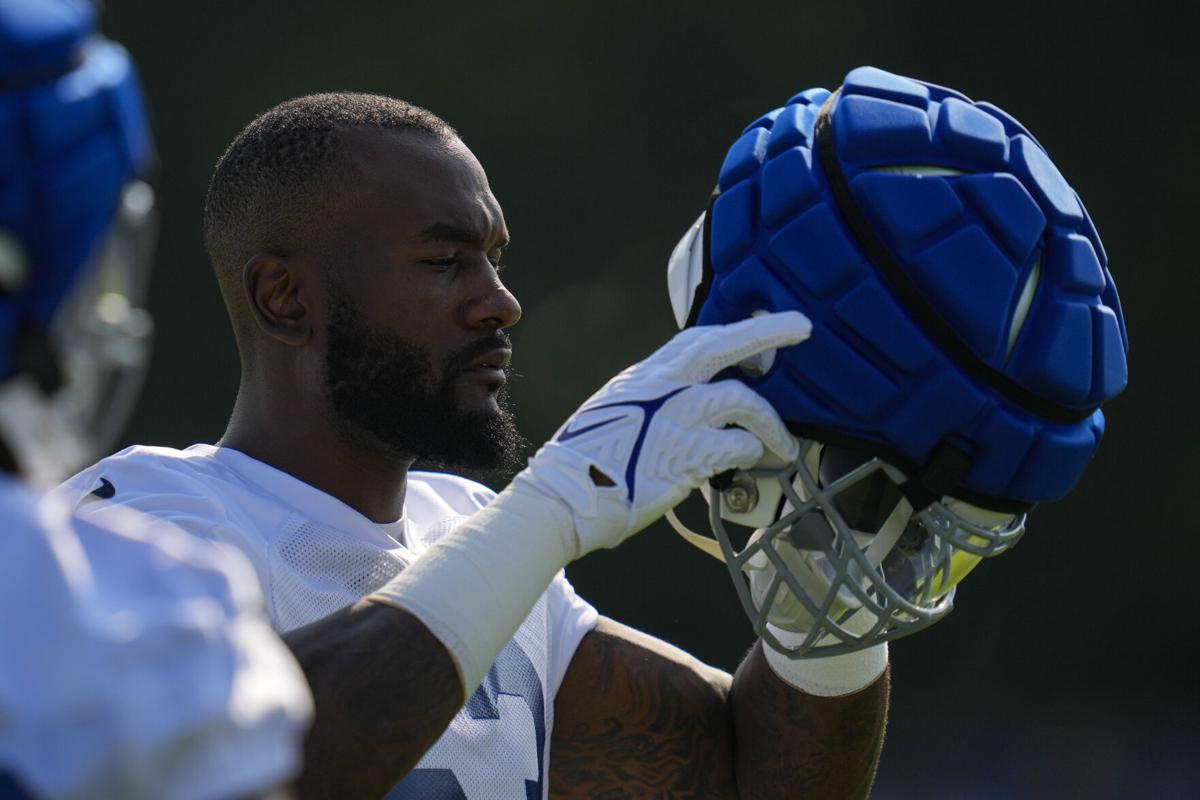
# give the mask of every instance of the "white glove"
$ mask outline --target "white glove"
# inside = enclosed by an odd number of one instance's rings
[[[811,322],[797,310],[763,315],[729,325],[688,328],[652,355],[618,374],[578,409],[514,480],[564,502],[571,512],[576,536],[574,559],[595,549],[614,547],[670,510],[711,476],[734,468],[750,468],[764,456],[764,448],[790,461],[798,456],[798,445],[770,404],[756,392],[736,379],[707,383],[718,372],[769,350],[803,342],[811,332]]]
[[[398,606],[417,616],[446,647],[459,670],[467,697],[474,691],[555,574],[568,562],[599,547],[613,547],[666,512],[708,477],[732,468],[753,466],[764,454],[764,447],[792,460],[798,456],[798,445],[766,400],[737,380],[706,383],[718,372],[765,351],[803,341],[811,331],[810,321],[798,312],[783,312],[724,326],[694,328],[679,334],[655,354],[617,375],[581,407],[490,504],[464,521],[367,600]]]

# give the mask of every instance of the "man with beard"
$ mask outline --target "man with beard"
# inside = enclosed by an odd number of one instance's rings
[[[241,132],[217,165],[206,202],[205,240],[233,323],[242,363],[241,383],[230,423],[219,444],[176,449],[134,447],[100,462],[67,484],[76,497],[104,485],[111,498],[80,509],[98,517],[126,505],[164,517],[203,539],[236,544],[255,563],[274,621],[304,668],[318,708],[299,787],[304,796],[413,798],[676,797],[866,796],[873,778],[887,709],[886,647],[786,668],[769,663],[756,645],[733,678],[656,639],[602,617],[575,595],[561,572],[566,563],[600,547],[613,547],[657,518],[715,474],[756,464],[767,451],[794,459],[797,445],[767,402],[737,380],[710,381],[721,370],[806,338],[810,324],[796,311],[685,332],[608,383],[574,415],[500,494],[452,474],[408,471],[416,459],[481,468],[502,468],[521,448],[504,393],[511,351],[505,329],[519,320],[521,308],[497,276],[508,230],[481,166],[448,124],[425,110],[383,96],[329,94],[291,100],[262,115]]]

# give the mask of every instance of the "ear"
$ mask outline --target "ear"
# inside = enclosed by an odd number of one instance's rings
[[[287,345],[300,346],[307,342],[312,334],[311,300],[302,284],[297,266],[285,258],[268,254],[261,254],[253,257],[244,265],[242,273],[243,287],[251,314],[259,328],[269,336]]]

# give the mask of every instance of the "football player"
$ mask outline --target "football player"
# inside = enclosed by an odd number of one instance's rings
[[[654,796],[866,796],[872,781],[887,710],[887,647],[901,599],[909,616],[932,613],[962,576],[943,567],[903,582],[887,556],[1013,539],[1019,516],[1010,508],[961,509],[972,527],[920,530],[911,512],[921,501],[838,492],[818,515],[855,520],[849,535],[808,515],[817,501],[884,469],[850,448],[812,465],[809,441],[798,442],[763,395],[736,378],[791,376],[797,355],[819,347],[823,392],[869,404],[872,384],[828,377],[838,366],[799,303],[760,274],[722,324],[693,326],[593,394],[499,495],[451,474],[408,471],[415,458],[484,467],[501,464],[517,440],[503,391],[511,352],[504,330],[519,321],[520,307],[498,277],[508,230],[482,169],[452,128],[429,112],[389,98],[338,93],[300,98],[269,110],[241,132],[216,166],[206,205],[205,237],[237,338],[244,370],[232,418],[221,442],[180,451],[138,446],[104,460],[67,484],[74,497],[111,485],[113,502],[84,511],[99,517],[125,506],[166,516],[204,540],[237,543],[256,565],[276,625],[302,662],[318,704],[301,786],[330,795],[441,798]],[[758,627],[763,636],[732,678],[655,639],[597,615],[564,581],[562,566],[596,548],[615,546],[712,480],[715,515],[770,509],[754,541],[775,542],[786,529],[790,546],[721,553],[752,574],[748,596],[768,612]],[[748,210],[721,230],[742,248],[759,233],[757,201],[723,186],[719,207]],[[729,173],[745,179],[768,153],[765,140],[736,145]],[[837,268],[839,239],[810,238],[815,270]],[[715,233],[681,249],[716,267],[724,240]],[[704,269],[694,285],[684,280],[685,309],[703,302]],[[955,162],[939,139],[923,164]],[[795,202],[770,217],[774,226],[809,208]],[[914,470],[926,495],[941,486]],[[818,479],[795,486],[802,464]],[[849,315],[864,326],[879,308]]]
[[[66,488],[76,499],[104,486],[110,502],[81,506],[81,514],[98,520],[123,507],[154,513],[208,541],[237,544],[257,568],[271,614],[306,672],[318,708],[299,788],[337,797],[486,798],[621,795],[755,796],[804,786],[839,798],[864,794],[873,774],[887,708],[884,648],[851,654],[841,679],[794,689],[754,650],[734,679],[651,637],[604,618],[574,593],[561,572],[565,564],[597,548],[617,546],[714,474],[757,463],[767,451],[789,461],[798,455],[795,440],[763,397],[736,380],[710,381],[716,373],[764,351],[798,344],[810,325],[796,310],[684,332],[655,354],[614,378],[582,407],[499,495],[453,474],[408,471],[415,458],[482,467],[500,465],[515,449],[516,434],[504,393],[511,352],[507,333],[522,311],[498,276],[509,230],[479,162],[447,123],[425,110],[382,96],[326,93],[284,102],[247,125],[215,168],[206,203],[205,239],[232,321],[244,370],[231,421],[220,443],[185,449],[132,447],[78,474]]]
[[[312,702],[295,661],[270,630],[252,569],[233,548],[221,554],[162,522],[130,512],[114,513],[102,525],[73,518],[70,505],[40,498],[29,485],[59,480],[111,442],[136,396],[149,335],[148,317],[139,307],[148,265],[154,193],[141,179],[152,164],[152,147],[136,76],[126,51],[97,34],[95,10],[89,2],[66,0],[0,0],[0,532],[0,798],[228,798],[269,793],[295,773]],[[103,487],[90,500],[104,503]]]

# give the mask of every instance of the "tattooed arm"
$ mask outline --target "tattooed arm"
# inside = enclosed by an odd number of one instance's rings
[[[603,617],[597,626],[580,642],[556,699],[550,759],[550,795],[557,800],[580,798],[676,797],[737,798],[732,760],[734,745],[732,718],[728,702],[732,680],[728,674],[706,666],[678,648]]]
[[[871,685],[858,692],[842,697],[817,697],[792,688],[778,678],[764,658],[761,641],[756,644],[737,670],[730,697],[737,745],[736,771],[740,798],[866,798],[872,786],[882,746],[888,706],[890,678],[888,670]]]
[[[550,793],[557,800],[642,797],[669,798],[866,798],[872,783],[880,751],[887,706],[888,674],[867,689],[843,698],[813,697],[791,688],[775,677],[756,644],[733,677],[705,665],[677,648],[603,617],[597,627],[581,641],[557,697],[550,761]]]

